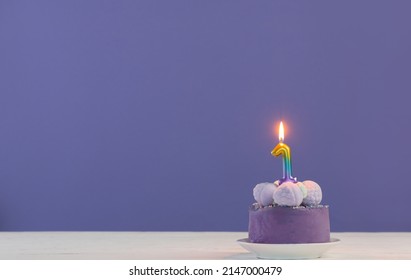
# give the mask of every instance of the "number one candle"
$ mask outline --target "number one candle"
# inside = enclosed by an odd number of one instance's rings
[[[271,152],[272,155],[278,157],[278,156],[282,155],[283,159],[283,178],[279,180],[279,184],[281,184],[286,181],[291,181],[296,183],[297,179],[293,177],[292,176],[292,171],[291,154],[290,147],[284,143],[283,144],[284,138],[284,127],[282,122],[280,123],[279,132],[279,142],[278,144]]]

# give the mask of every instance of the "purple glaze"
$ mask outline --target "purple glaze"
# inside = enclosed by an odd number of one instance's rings
[[[282,244],[293,243],[321,243],[330,241],[330,233],[329,210],[327,206],[311,207],[269,207],[259,208],[251,207],[249,211],[249,242],[258,243]]]

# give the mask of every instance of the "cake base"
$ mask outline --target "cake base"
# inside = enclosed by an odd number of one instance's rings
[[[249,241],[255,243],[280,244],[316,243],[330,242],[329,207],[321,205],[312,207],[303,207],[305,206],[291,207],[275,206],[261,207],[257,204],[253,204],[249,210]]]

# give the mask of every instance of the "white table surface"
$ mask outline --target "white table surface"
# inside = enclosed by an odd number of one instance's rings
[[[36,259],[74,259],[78,260],[95,259],[118,259],[123,260],[146,259],[255,259],[255,255],[247,251],[237,244],[236,240],[247,237],[247,232],[0,232],[0,259],[12,260],[19,259],[31,260]],[[404,259],[411,260],[411,233],[367,233],[352,232],[348,233],[331,233],[332,237],[340,239],[341,243],[333,247],[323,255],[322,259]]]

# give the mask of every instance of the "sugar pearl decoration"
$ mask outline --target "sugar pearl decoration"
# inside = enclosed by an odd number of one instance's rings
[[[320,187],[316,182],[309,180],[303,182],[304,185],[307,191],[307,195],[303,200],[303,205],[308,206],[315,206],[319,205],[322,199],[322,192]]]
[[[263,206],[267,206],[274,203],[273,198],[273,194],[277,187],[272,183],[260,183],[255,186],[253,190],[253,195],[255,199],[259,204]]]
[[[284,182],[276,189],[273,196],[274,200],[275,203],[281,206],[298,206],[302,203],[304,194],[303,193],[300,188],[298,184],[291,182]]]

